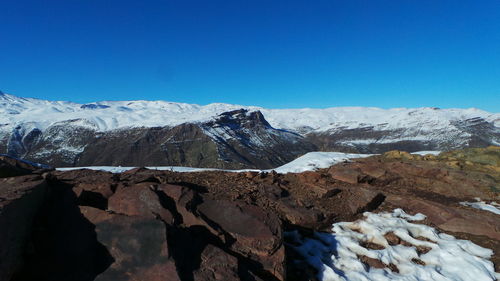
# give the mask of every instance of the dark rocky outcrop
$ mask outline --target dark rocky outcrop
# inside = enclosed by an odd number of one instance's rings
[[[24,175],[28,175],[34,173],[40,174],[48,171],[52,169],[48,166],[39,164],[32,163],[28,161],[17,159],[7,155],[0,154],[0,178],[17,176]]]
[[[0,280],[9,280],[13,275],[23,265],[23,253],[33,229],[35,217],[39,212],[47,197],[48,189],[46,182],[41,176],[35,175],[22,176],[5,178],[0,178],[0,276]]]

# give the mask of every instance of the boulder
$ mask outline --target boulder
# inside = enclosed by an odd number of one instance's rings
[[[153,183],[148,183],[146,182],[130,186],[124,186],[117,189],[115,194],[109,198],[108,208],[109,210],[119,214],[123,214],[129,216],[138,216],[152,218],[160,217],[166,224],[174,224],[174,218],[171,212],[163,206],[157,193],[155,192],[157,185]]]
[[[201,261],[200,268],[193,272],[195,281],[206,281],[225,280],[229,281],[236,280],[241,280],[239,276],[238,269],[238,259],[217,247],[210,244],[205,247],[205,248],[201,254]]]
[[[258,262],[262,265],[263,274],[269,274],[280,280],[284,280],[285,276],[284,259],[284,251],[281,225],[279,219],[271,213],[266,212],[256,206],[248,205],[225,200],[211,200],[207,199],[196,208],[200,214],[209,224],[231,236],[235,240],[230,249],[247,256]]]
[[[153,281],[176,280],[180,280],[176,270],[175,262],[169,257],[169,253],[167,239],[167,232],[165,224],[159,220],[152,218],[137,216],[129,216],[111,213],[90,207],[80,207],[82,213],[89,221],[95,225],[95,229],[98,241],[107,248],[114,260],[110,267],[101,274],[94,280],[104,281],[109,280],[148,280]]]
[[[361,178],[365,176],[359,169],[354,168],[354,170],[351,166],[341,165],[336,165],[331,167],[328,171],[328,172],[332,178],[340,181],[352,184],[357,184]]]
[[[202,200],[199,194],[191,189],[178,185],[162,184],[157,186],[157,192],[163,199],[164,204],[170,208],[175,217],[177,223],[187,227],[194,226],[204,226],[214,234],[216,235],[220,234],[208,225],[205,221],[201,219],[193,212],[196,205],[200,204]]]

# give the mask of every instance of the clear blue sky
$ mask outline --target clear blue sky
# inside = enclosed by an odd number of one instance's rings
[[[203,104],[221,102],[263,106],[274,108],[349,106],[407,107],[433,106],[442,107],[476,107],[494,112],[500,112],[500,0],[467,1],[455,0],[367,0],[273,1],[247,0],[243,1],[191,0],[8,0],[0,2],[0,90],[16,95],[54,100],[70,100],[81,102],[101,100],[154,99]]]

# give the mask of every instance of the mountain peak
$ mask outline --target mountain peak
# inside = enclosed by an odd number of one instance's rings
[[[220,114],[212,121],[207,123],[216,123],[222,125],[233,124],[238,124],[242,126],[249,127],[249,128],[257,126],[271,127],[271,126],[259,110],[250,110],[243,108],[240,109],[224,112]]]

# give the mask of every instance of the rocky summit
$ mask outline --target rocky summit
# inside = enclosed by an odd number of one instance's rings
[[[477,148],[432,155],[421,156],[399,151],[391,151],[384,154],[337,164],[329,168],[309,172],[281,174],[274,172],[234,172],[212,171],[180,173],[139,168],[121,173],[85,170],[59,171],[44,169],[5,156],[0,159],[0,280],[13,281],[44,280],[56,281],[131,280],[317,280],[318,272],[296,248],[290,233],[298,233],[305,237],[313,237],[321,233],[331,233],[333,223],[356,221],[366,212],[378,213],[401,208],[408,214],[422,213],[428,217],[418,223],[434,227],[439,231],[493,250],[491,258],[496,271],[500,272],[500,216],[462,203],[480,200],[484,203],[500,202],[500,147]],[[384,263],[365,256],[357,256],[367,271],[371,268],[387,268],[393,272],[399,272],[397,265]],[[408,243],[391,233],[386,238],[393,245]],[[366,242],[362,247],[373,249],[382,246]],[[231,124],[231,113],[219,122]],[[429,248],[419,247],[417,252],[423,256]],[[421,259],[415,258],[413,262],[425,266]]]

